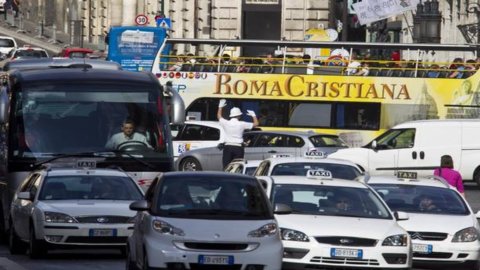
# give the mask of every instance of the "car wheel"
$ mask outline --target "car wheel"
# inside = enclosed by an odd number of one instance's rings
[[[46,255],[47,251],[46,243],[42,240],[37,240],[35,236],[35,230],[33,225],[31,225],[30,233],[29,250],[28,248],[30,258],[33,259],[37,259],[42,257]]]
[[[132,261],[130,249],[128,246],[124,249],[126,253],[126,270],[138,270],[134,261]]]
[[[180,170],[181,171],[202,171],[202,168],[199,161],[195,158],[191,157],[187,157],[181,161]]]
[[[9,248],[10,254],[14,255],[17,254],[21,254],[25,252],[25,245],[21,240],[16,233],[14,228],[12,224],[10,225],[9,234]]]

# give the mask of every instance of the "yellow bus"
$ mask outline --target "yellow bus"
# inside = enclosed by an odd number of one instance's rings
[[[254,110],[259,118],[262,129],[313,130],[326,133],[337,134],[351,146],[362,146],[392,126],[409,120],[455,118],[480,118],[480,85],[475,64],[458,63],[453,67],[450,62],[428,62],[425,58],[417,57],[399,61],[363,59],[363,63],[369,64],[369,76],[347,76],[346,72],[352,62],[352,50],[362,49],[377,50],[391,49],[407,54],[427,52],[445,52],[450,56],[460,56],[466,59],[475,59],[476,45],[407,44],[320,42],[294,42],[280,41],[167,39],[165,45],[174,47],[179,44],[219,46],[215,56],[205,59],[199,56],[163,55],[158,54],[152,70],[161,83],[176,90],[184,100],[187,119],[204,120],[215,120],[219,98],[226,98],[230,107],[237,106],[243,111]],[[225,54],[227,48],[240,48],[244,46],[274,46],[285,53],[270,62],[271,56],[259,57],[243,57]],[[327,58],[304,61],[301,55],[308,48],[328,48],[332,51],[340,51],[348,55],[331,55]],[[455,71],[461,78],[449,78]],[[287,52],[301,52],[292,57]],[[242,70],[247,65],[248,71]]]

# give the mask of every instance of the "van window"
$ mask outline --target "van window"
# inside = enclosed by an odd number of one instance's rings
[[[412,148],[414,145],[415,133],[416,129],[392,129],[387,131],[376,139],[377,143],[377,149],[391,149]],[[371,143],[366,146],[371,148]]]

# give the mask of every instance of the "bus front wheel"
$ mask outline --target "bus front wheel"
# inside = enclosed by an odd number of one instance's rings
[[[180,171],[202,171],[202,168],[199,161],[196,159],[192,157],[188,157],[183,160],[182,161],[180,165]]]

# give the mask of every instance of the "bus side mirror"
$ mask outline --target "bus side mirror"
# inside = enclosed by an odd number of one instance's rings
[[[185,105],[183,100],[179,94],[175,91],[171,85],[172,84],[167,82],[167,83],[164,88],[165,93],[169,96],[170,96],[171,100],[170,107],[171,105],[170,111],[171,115],[169,116],[171,117],[170,122],[172,124],[179,125],[183,125],[185,121]]]
[[[7,121],[9,107],[9,103],[7,89],[8,86],[0,90],[0,124],[5,124]]]

